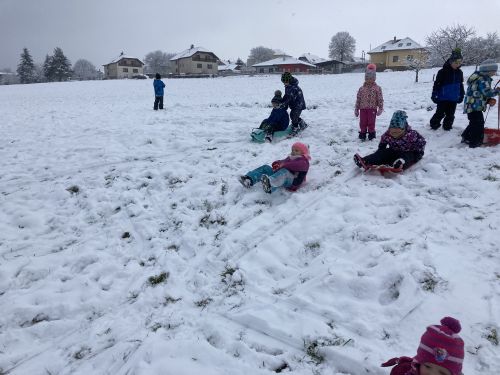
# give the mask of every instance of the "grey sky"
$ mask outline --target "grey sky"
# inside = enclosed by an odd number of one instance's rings
[[[166,0],[0,0],[0,69],[7,67],[16,68],[23,47],[28,47],[36,63],[42,63],[46,54],[52,54],[55,47],[61,47],[72,63],[81,58],[88,59],[99,68],[121,52],[143,58],[147,53],[158,49],[167,52],[180,52],[193,44],[207,48],[223,59],[247,58],[251,48],[261,45],[272,48],[278,48],[296,57],[307,52],[327,58],[329,41],[334,34],[340,31],[347,31],[356,39],[357,55],[395,37],[409,37],[424,44],[425,36],[441,27],[458,23],[474,27],[480,36],[499,31],[500,0],[341,0],[182,0],[178,1]]]

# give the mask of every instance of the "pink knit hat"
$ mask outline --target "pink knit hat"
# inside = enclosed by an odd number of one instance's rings
[[[376,65],[372,63],[371,63],[367,65],[365,72],[365,79],[370,78],[376,79]]]
[[[461,330],[461,326],[459,321],[451,317],[445,317],[440,321],[441,325],[433,325],[429,326],[421,338],[420,344],[417,350],[417,354],[413,359],[420,364],[427,363],[432,363],[443,367],[449,370],[453,375],[457,375],[461,374],[463,360],[464,358],[464,343],[458,334]]]
[[[299,142],[295,142],[292,146],[292,148],[296,148],[296,149],[300,150],[301,154],[307,158],[309,160],[311,160],[311,157],[309,153],[309,149],[307,145],[303,143]]]

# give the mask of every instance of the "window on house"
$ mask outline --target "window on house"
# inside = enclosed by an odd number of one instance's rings
[[[201,69],[202,68],[202,64],[198,63],[200,64],[197,64],[197,68]]]
[[[398,47],[402,47],[403,45],[403,43],[399,43],[398,46]]]
[[[123,68],[123,72],[128,72],[128,68]]]
[[[272,73],[274,71],[273,68],[269,68],[269,73]]]
[[[411,44],[411,42],[407,43],[406,42],[406,46],[410,46]]]
[[[407,58],[408,61],[412,61],[413,59],[413,55],[408,55]]]
[[[212,64],[207,64],[207,68],[210,69],[212,69],[213,65],[212,67]]]
[[[394,63],[399,61],[399,56],[393,56],[392,62]]]
[[[386,46],[382,46],[381,48],[382,50],[386,49]]]
[[[138,69],[133,69],[133,73],[138,73]]]
[[[259,72],[262,73],[264,73],[264,68],[260,68]]]

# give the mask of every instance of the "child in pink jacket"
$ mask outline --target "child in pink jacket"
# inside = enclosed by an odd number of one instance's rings
[[[412,358],[406,357],[393,358],[382,364],[382,367],[394,366],[389,375],[461,375],[464,356],[464,343],[458,334],[461,330],[461,326],[459,321],[451,317],[446,317],[440,320],[441,325],[432,325],[427,328],[426,332],[422,335],[416,356]]]
[[[368,131],[368,139],[371,140],[376,137],[375,127],[376,117],[380,115],[383,111],[383,102],[382,88],[375,83],[376,77],[376,64],[369,64],[366,69],[365,76],[365,83],[358,90],[355,108],[355,116],[360,118],[359,127],[360,125],[359,139],[365,142]]]
[[[261,180],[264,191],[270,194],[279,188],[283,187],[290,191],[295,191],[302,186],[305,181],[309,166],[310,156],[308,146],[300,142],[297,142],[292,145],[291,154],[283,160],[273,161],[272,166],[264,165],[253,170],[239,177],[239,181],[244,187],[249,188]]]

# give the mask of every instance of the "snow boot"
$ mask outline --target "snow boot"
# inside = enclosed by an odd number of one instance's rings
[[[368,140],[372,140],[376,138],[376,132],[369,132],[368,135]]]
[[[240,175],[238,179],[241,184],[246,188],[250,188],[253,184],[253,183],[250,177],[245,175]]]
[[[362,133],[364,132],[359,132],[358,138],[362,141],[365,141],[366,140],[366,136],[367,136],[366,132]]]
[[[353,159],[355,163],[358,167],[366,170],[366,164],[361,156],[357,154],[355,154],[353,158]]]
[[[264,192],[271,194],[272,192],[271,182],[270,181],[269,176],[265,175],[264,174],[261,178],[261,180]]]

